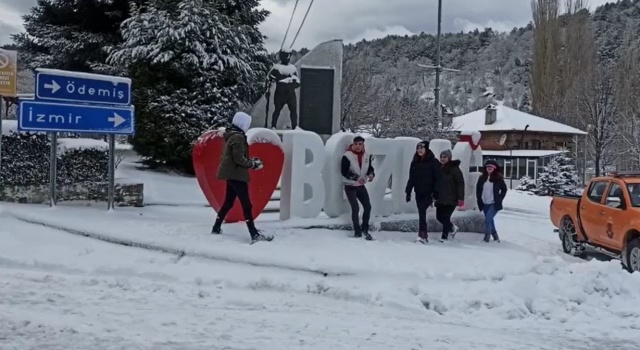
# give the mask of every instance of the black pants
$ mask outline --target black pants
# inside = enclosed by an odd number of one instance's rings
[[[442,224],[443,228],[442,235],[442,239],[447,239],[449,234],[453,229],[453,225],[451,222],[451,216],[455,210],[456,206],[450,205],[443,205],[439,204],[436,209],[436,217],[438,221]]]
[[[271,126],[276,129],[277,125],[277,122],[280,114],[285,105],[289,108],[291,123],[291,128],[294,129],[297,127],[298,118],[297,107],[297,98],[295,93],[295,89],[286,86],[284,87],[277,87],[274,96],[274,111],[272,115],[272,119]]]
[[[427,224],[426,217],[427,209],[431,206],[432,202],[432,198],[430,194],[426,194],[416,193],[415,197],[416,203],[418,209],[419,221],[419,233],[424,233],[426,236],[427,230]]]
[[[224,203],[218,213],[218,222],[221,224],[224,219],[235,203],[236,197],[240,202],[244,217],[252,237],[258,234],[258,233],[253,222],[252,210],[252,206],[249,195],[247,182],[232,180],[226,180],[226,191]]]
[[[353,229],[356,234],[360,234],[363,232],[367,233],[369,229],[369,224],[371,209],[371,205],[368,192],[365,186],[353,186],[345,185],[344,189],[351,209]],[[359,206],[358,201],[362,204],[363,208],[362,225],[359,224]]]

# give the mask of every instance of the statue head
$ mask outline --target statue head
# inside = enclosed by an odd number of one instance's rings
[[[282,65],[288,65],[290,62],[291,54],[291,50],[287,49],[281,49],[279,52],[279,59]]]

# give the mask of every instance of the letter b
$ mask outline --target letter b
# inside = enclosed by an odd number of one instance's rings
[[[292,217],[307,218],[316,218],[321,212],[324,202],[325,186],[322,177],[322,173],[325,161],[324,144],[320,136],[312,132],[295,130],[297,131],[285,131],[283,137],[285,160],[281,183],[280,220],[286,220]]]

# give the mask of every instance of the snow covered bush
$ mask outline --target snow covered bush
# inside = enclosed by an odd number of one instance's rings
[[[519,184],[515,189],[515,190],[527,192],[535,192],[537,189],[536,181],[532,179],[532,178],[528,176],[525,176],[520,179],[520,183]]]
[[[108,63],[121,67],[129,71],[129,76],[134,80],[134,103],[136,107],[136,134],[132,140],[133,149],[150,163],[164,165],[192,172],[191,151],[193,142],[210,127],[216,117],[232,115],[242,103],[252,103],[256,95],[256,82],[263,82],[267,69],[268,56],[263,47],[263,38],[257,27],[266,17],[266,12],[257,9],[259,4],[257,0],[238,1],[226,0],[217,1],[187,0],[166,1],[160,0],[149,0],[143,8],[133,8],[131,17],[122,23],[121,29],[124,42],[111,52]]]
[[[574,195],[578,193],[579,187],[579,179],[576,171],[571,159],[563,153],[561,155],[555,156],[549,164],[544,167],[544,171],[538,177],[536,194],[544,196],[555,195]]]
[[[2,137],[2,166],[0,176],[0,186],[25,186],[44,185],[49,183],[49,167],[50,141],[47,135],[42,134],[11,133]],[[63,185],[84,183],[91,187],[102,188],[107,181],[108,165],[108,153],[106,149],[98,147],[70,147],[58,153],[57,170],[57,184]]]
[[[48,137],[43,134],[37,134],[15,133],[12,132],[8,135],[2,135],[2,163],[0,171],[0,185],[13,185],[24,186],[32,184],[45,184],[49,182],[49,163],[50,143]]]

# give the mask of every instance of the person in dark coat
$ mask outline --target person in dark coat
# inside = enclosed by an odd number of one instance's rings
[[[372,162],[373,157],[365,151],[365,139],[360,136],[356,136],[353,140],[352,144],[347,152],[345,152],[341,160],[341,173],[344,186],[344,190],[351,208],[352,221],[354,232],[354,237],[360,237],[364,236],[366,240],[374,240],[369,231],[369,224],[371,208],[370,198],[367,190],[365,186],[367,182],[373,181],[375,174]],[[362,225],[359,224],[359,201],[363,205]]]
[[[236,198],[240,201],[244,217],[251,237],[252,243],[258,241],[271,241],[274,236],[267,236],[260,234],[255,225],[253,219],[251,202],[248,189],[248,183],[250,179],[248,169],[258,170],[262,168],[262,163],[258,158],[250,159],[248,153],[248,145],[246,133],[251,123],[251,116],[243,112],[239,112],[234,115],[231,126],[224,131],[224,138],[225,142],[219,166],[217,170],[217,178],[226,181],[226,192],[224,202],[218,213],[218,215],[212,230],[212,234],[222,234],[221,226],[226,216],[233,206]]]
[[[428,239],[426,215],[427,209],[432,205],[433,201],[438,195],[437,190],[441,175],[440,164],[433,153],[429,148],[429,141],[420,141],[416,147],[416,152],[411,163],[409,178],[405,190],[407,203],[411,200],[411,192],[415,191],[415,199],[418,210],[419,220],[419,230],[416,242],[421,243],[427,243]]]
[[[453,238],[458,231],[458,227],[451,222],[451,218],[455,208],[464,206],[465,190],[465,184],[463,174],[459,167],[461,160],[452,160],[452,153],[449,149],[441,152],[440,157],[440,161],[442,165],[442,175],[439,188],[437,192],[438,196],[436,199],[436,217],[443,227],[442,235],[440,241],[442,242],[447,241],[449,237],[450,232]]]
[[[492,236],[494,241],[500,242],[494,222],[494,219],[498,211],[504,209],[502,204],[508,190],[505,182],[500,170],[498,163],[492,160],[488,160],[485,164],[476,186],[476,197],[479,210],[484,213],[485,221],[485,232],[484,241],[489,243]]]

